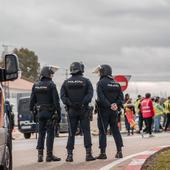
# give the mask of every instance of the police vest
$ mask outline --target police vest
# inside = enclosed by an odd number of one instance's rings
[[[85,96],[87,92],[87,87],[88,89],[86,81],[82,79],[71,79],[67,81],[66,84],[67,94],[69,98],[72,103],[81,103],[83,101],[84,97]]]
[[[118,99],[120,94],[120,85],[118,83],[114,83],[116,82],[112,80],[110,81],[106,84],[106,94],[105,94],[111,103],[116,102],[117,102]]]
[[[138,114],[140,112],[140,108],[139,108],[141,100],[140,102],[140,99],[137,99],[135,102],[135,110]]]
[[[53,101],[51,89],[51,81],[39,81],[39,82],[35,84],[35,93],[37,101],[37,105],[52,105],[53,103]]]

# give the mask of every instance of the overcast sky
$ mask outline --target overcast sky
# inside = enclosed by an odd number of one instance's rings
[[[76,61],[82,61],[86,64],[87,75],[91,77],[91,72],[98,64],[111,64],[114,74],[131,74],[134,80],[147,80],[170,81],[170,0],[26,0],[0,0],[0,54],[3,51],[2,44],[10,45],[17,48],[24,47],[34,51],[39,57],[41,64],[55,64],[64,67],[68,67],[71,62]]]

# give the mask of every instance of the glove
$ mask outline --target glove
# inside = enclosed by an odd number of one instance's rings
[[[94,108],[95,107],[91,106],[89,108],[89,117],[90,121],[93,121],[93,114]]]
[[[61,114],[58,114],[58,122],[56,123],[60,123],[61,119]]]
[[[118,110],[118,107],[116,103],[112,103],[111,106],[111,110],[116,111]]]
[[[38,121],[37,114],[34,112],[32,111],[30,112],[33,118],[33,120],[36,124]]]
[[[52,115],[52,119],[53,125],[60,123],[61,119],[60,113],[59,115],[57,112],[57,111]]]

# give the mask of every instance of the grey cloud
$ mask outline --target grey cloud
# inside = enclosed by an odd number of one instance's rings
[[[115,73],[130,74],[134,75],[134,80],[143,80],[152,78],[154,80],[170,80],[169,70],[170,38],[170,26],[169,22],[170,16],[170,2],[167,0],[145,0],[141,1],[137,0],[89,0],[58,0],[54,1],[38,0],[31,0],[27,1],[19,0],[0,0],[0,21],[1,25],[0,38],[0,43],[12,44],[16,47],[26,47],[34,50],[39,57],[41,62],[51,64],[55,63],[67,68],[72,61],[83,61],[87,66],[87,75],[92,78],[91,71],[96,65],[104,63],[111,64]]]

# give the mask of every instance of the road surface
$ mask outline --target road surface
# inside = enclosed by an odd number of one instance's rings
[[[142,139],[140,135],[136,134],[132,136],[123,135],[124,147],[123,149],[124,159],[119,160],[114,158],[116,152],[114,140],[113,140],[112,136],[108,136],[108,141],[107,152],[108,160],[98,160],[90,162],[85,162],[85,151],[83,143],[83,137],[79,136],[76,137],[76,141],[74,153],[74,163],[66,163],[65,160],[67,152],[65,148],[67,141],[67,137],[55,138],[55,142],[54,151],[55,155],[62,158],[62,161],[58,162],[54,162],[48,163],[45,162],[41,163],[37,163],[37,156],[36,143],[36,139],[27,139],[29,140],[22,139],[18,139],[13,142],[13,162],[14,170],[57,170],[55,169],[62,170],[83,170],[87,169],[92,170],[101,170],[99,169],[105,170],[109,168],[106,166],[110,164],[109,169],[120,170],[124,170],[128,163],[132,159],[133,155],[144,151],[152,147],[166,145],[170,145],[170,132],[165,133],[155,134],[154,133],[155,137],[151,138],[146,137]],[[92,137],[93,143],[93,155],[96,156],[99,154],[98,143],[98,139],[97,135]],[[127,158],[130,157],[130,159]]]

